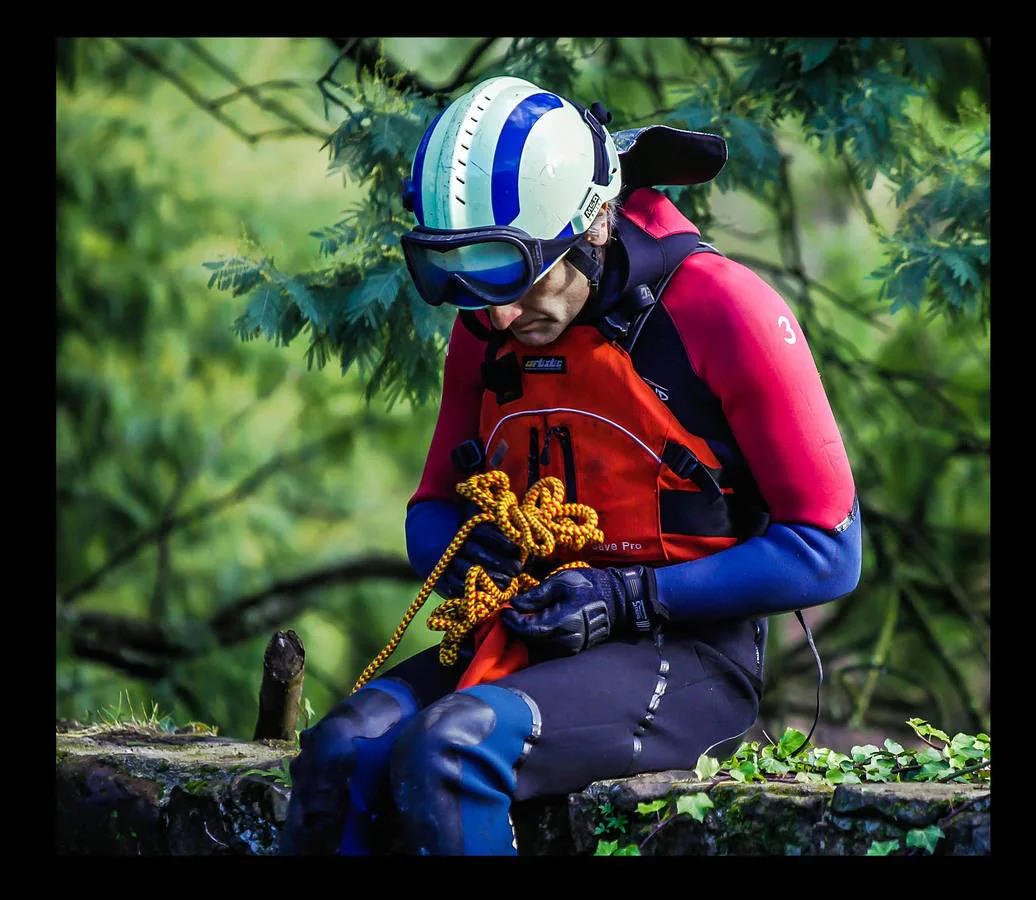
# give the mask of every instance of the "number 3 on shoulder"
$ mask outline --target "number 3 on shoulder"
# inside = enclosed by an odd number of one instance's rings
[[[785,342],[791,345],[796,344],[796,336],[792,330],[789,319],[785,316],[782,315],[777,321],[778,326],[782,328],[787,333],[783,338]]]

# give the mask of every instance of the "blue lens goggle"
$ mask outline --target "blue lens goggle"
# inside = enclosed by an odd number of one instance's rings
[[[487,226],[463,230],[443,230],[420,226],[400,237],[408,268],[419,295],[430,305],[452,304],[462,309],[475,309],[512,303],[529,290],[541,274],[583,236],[578,235],[546,240],[535,239],[519,229],[508,226]]]

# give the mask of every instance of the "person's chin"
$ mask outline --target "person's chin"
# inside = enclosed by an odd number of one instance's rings
[[[546,325],[522,330],[512,329],[512,333],[516,340],[525,345],[536,347],[543,346],[553,342],[558,336],[556,328],[552,325]]]

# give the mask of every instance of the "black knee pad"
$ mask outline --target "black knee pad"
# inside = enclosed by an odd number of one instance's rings
[[[349,799],[349,781],[356,771],[360,749],[358,739],[372,740],[383,737],[405,719],[414,715],[419,707],[414,693],[404,682],[394,679],[379,679],[338,704],[315,725],[300,734],[300,752],[290,764],[293,785],[287,820],[281,846],[281,853],[333,853],[337,851]],[[387,770],[387,749],[385,763],[382,768]],[[379,774],[371,770],[370,778]]]
[[[403,821],[404,851],[421,854],[492,854],[513,850],[513,832],[507,815],[515,784],[515,770],[538,732],[538,710],[522,692],[492,685],[481,685],[450,695],[434,703],[402,728],[390,761],[390,782],[392,797]]]

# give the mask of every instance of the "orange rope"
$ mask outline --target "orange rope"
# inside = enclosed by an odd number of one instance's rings
[[[520,559],[523,567],[530,555],[549,557],[559,545],[580,551],[590,541],[604,541],[603,533],[597,526],[597,512],[585,504],[565,503],[564,483],[550,475],[533,484],[519,503],[504,472],[495,470],[474,475],[457,486],[458,493],[476,503],[482,511],[464,523],[428,577],[387,644],[364,670],[350,693],[363,687],[396,649],[406,630],[473,529],[483,522],[492,522],[521,549]],[[538,585],[539,581],[523,571],[502,591],[480,565],[474,565],[467,571],[463,597],[448,599],[431,612],[427,624],[430,629],[444,632],[439,651],[440,663],[448,667],[456,662],[460,644],[465,635],[518,594]],[[550,575],[570,568],[587,567],[584,562],[571,562],[558,567]]]

